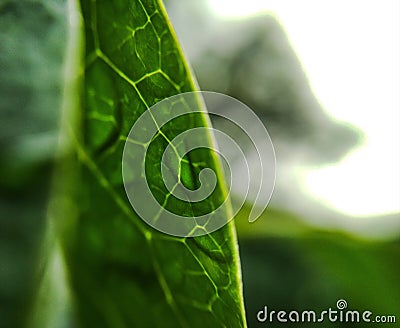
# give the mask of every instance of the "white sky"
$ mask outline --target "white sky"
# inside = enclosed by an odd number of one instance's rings
[[[284,26],[291,42],[302,63],[315,94],[328,114],[337,119],[347,121],[364,131],[366,138],[365,144],[338,163],[307,173],[304,178],[310,192],[328,205],[351,215],[366,215],[400,211],[400,103],[400,1],[396,0],[325,0],[304,0],[300,1],[280,0],[209,0],[210,6],[221,16],[240,17],[266,11],[274,13]]]

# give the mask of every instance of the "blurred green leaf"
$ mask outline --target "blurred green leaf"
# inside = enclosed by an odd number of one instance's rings
[[[86,38],[83,111],[81,125],[76,132],[76,167],[63,173],[64,189],[60,202],[68,205],[68,211],[63,211],[63,245],[79,322],[82,327],[132,327],[223,326],[240,327],[245,325],[242,295],[234,227],[230,224],[212,234],[195,238],[176,238],[157,232],[145,224],[133,211],[125,194],[121,172],[122,152],[128,132],[140,115],[158,101],[169,96],[196,89],[161,3],[153,0],[85,1],[81,3]],[[198,186],[196,162],[205,162],[214,170],[218,164],[208,149],[203,149],[191,154],[188,164],[181,167],[181,173],[189,188]],[[153,155],[148,170],[151,181],[160,185],[158,196],[161,204],[167,199],[168,192],[160,183],[159,153],[168,145],[168,140],[160,134],[152,143]],[[207,202],[197,209],[190,204],[168,203],[172,210],[194,215],[220,203],[225,188],[220,184]],[[171,138],[186,130],[207,124],[206,118],[190,115],[170,124],[164,132]]]
[[[400,287],[398,283],[398,277],[400,273],[397,263],[400,252],[400,245],[399,240],[383,242],[374,242],[356,239],[341,233],[335,232],[309,230],[308,234],[296,236],[260,236],[256,238],[239,237],[243,272],[244,293],[246,306],[247,321],[250,327],[257,326],[256,315],[266,304],[270,311],[274,310],[299,311],[311,309],[318,313],[329,308],[336,309],[336,302],[340,299],[345,299],[348,304],[349,310],[368,311],[373,313],[373,318],[377,315],[395,315],[397,322],[400,315]],[[327,320],[323,323],[323,327],[352,327],[352,323],[340,322],[331,322]],[[275,320],[267,325],[271,327],[279,327],[283,324]],[[368,327],[372,324],[359,322],[355,326]],[[309,324],[299,323],[292,326],[309,326]]]
[[[65,58],[67,27],[66,1],[38,0],[40,1],[0,1],[0,87],[1,91],[0,108],[0,327],[19,327],[24,325],[35,293],[35,287],[39,282],[46,258],[41,249],[41,242],[45,235],[48,199],[50,192],[50,185],[58,136],[63,82],[62,66]]]
[[[250,327],[258,325],[256,314],[267,304],[269,310],[299,310],[311,309],[319,313],[330,308],[335,309],[338,299],[346,299],[349,309],[362,311],[369,310],[375,315],[391,315],[400,316],[400,286],[398,282],[400,268],[396,265],[400,252],[400,245],[398,235],[391,240],[373,240],[370,236],[364,239],[338,229],[323,227],[318,228],[307,224],[297,215],[278,209],[268,208],[259,220],[251,224],[246,223],[249,207],[245,205],[235,219],[239,237],[247,320]],[[348,327],[352,325],[345,322],[331,322],[325,321],[323,327]],[[271,327],[280,327],[282,323],[276,320],[267,324]],[[372,325],[360,322],[356,326],[365,327]],[[291,325],[309,327],[306,322]],[[384,217],[375,217],[381,222]],[[400,215],[394,214],[397,219]]]

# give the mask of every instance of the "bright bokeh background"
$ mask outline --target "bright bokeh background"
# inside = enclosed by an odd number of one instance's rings
[[[241,17],[267,12],[275,15],[284,27],[309,79],[312,89],[326,112],[335,119],[347,122],[361,129],[365,136],[363,144],[337,163],[313,169],[304,175],[304,183],[312,194],[327,205],[347,214],[359,216],[400,211],[400,95],[400,69],[399,65],[400,51],[400,2],[396,0],[371,1],[351,0],[328,1],[306,0],[299,2],[287,0],[266,1],[248,0],[209,0],[209,5],[219,16],[228,18]]]

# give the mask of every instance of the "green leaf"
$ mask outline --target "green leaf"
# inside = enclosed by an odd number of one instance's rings
[[[66,50],[67,20],[65,1],[40,0],[42,1],[0,1],[0,87],[1,91],[0,108],[0,267],[0,327],[20,327],[25,324],[29,311],[46,259],[45,252],[41,252],[41,243],[46,234],[47,207],[58,137],[63,83],[63,73],[62,69]]]
[[[63,186],[58,201],[67,205],[60,214],[62,222],[62,240],[79,323],[82,327],[137,327],[218,326],[241,327],[245,324],[237,246],[233,222],[211,234],[194,238],[178,238],[160,233],[144,223],[133,211],[125,194],[121,172],[123,147],[129,130],[141,114],[161,99],[196,89],[161,2],[153,0],[136,0],[98,1],[81,0],[86,42],[83,97],[80,125],[71,128],[75,131],[76,159],[71,167],[62,171]],[[193,114],[182,117],[167,126],[153,141],[146,169],[151,180],[156,186],[156,197],[171,210],[186,215],[197,215],[218,206],[226,193],[225,186],[221,181],[209,199],[198,206],[173,199],[160,181],[160,155],[173,137],[188,129],[208,125],[207,117]],[[220,166],[211,150],[201,149],[191,153],[181,168],[182,179],[188,188],[196,188],[202,163],[218,172]],[[226,208],[227,218],[231,208]]]

